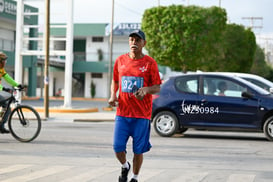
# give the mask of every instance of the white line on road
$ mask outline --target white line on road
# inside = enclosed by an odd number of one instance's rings
[[[7,179],[0,182],[24,182],[29,181],[43,177],[51,175],[56,174],[69,169],[73,167],[70,166],[53,166],[55,167],[46,168],[48,169],[41,170],[27,174],[19,176],[12,178]]]
[[[158,175],[163,172],[165,171],[163,170],[156,170],[150,169],[149,171],[145,170],[142,172],[140,176],[141,176],[141,180],[144,181],[145,181],[153,177]]]
[[[73,177],[71,177],[68,179],[66,179],[59,182],[76,182],[76,181],[80,182],[89,181],[93,179],[96,179],[103,175],[107,175],[105,174],[110,173],[116,170],[116,169],[113,168],[102,167],[95,169],[94,169],[87,172],[85,172]]]
[[[250,175],[244,174],[234,174],[230,175],[227,181],[228,182],[236,182],[234,181],[239,182],[253,182],[255,178],[255,175],[248,174]]]
[[[204,179],[208,174],[208,172],[186,172],[188,173],[183,173],[182,175],[175,179],[170,182],[199,182],[203,180],[201,179]]]
[[[0,174],[2,174],[16,171],[27,168],[27,167],[31,167],[33,165],[11,165],[13,166],[9,166],[4,168],[0,168]]]

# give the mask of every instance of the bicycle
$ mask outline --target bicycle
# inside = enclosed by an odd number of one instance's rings
[[[0,116],[2,116],[0,123],[2,123],[6,115],[8,115],[8,125],[11,135],[17,140],[21,142],[30,142],[37,138],[40,133],[42,125],[40,116],[38,112],[32,107],[28,105],[21,105],[17,99],[16,100],[16,96],[17,92],[21,92],[24,91],[24,88],[12,88],[10,94],[10,96],[4,100],[0,100],[0,105],[3,109],[4,107],[2,106],[6,105],[5,110]],[[9,112],[6,111],[11,111]]]

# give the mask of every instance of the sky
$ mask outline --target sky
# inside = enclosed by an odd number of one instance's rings
[[[268,34],[273,36],[273,25],[272,21],[273,17],[273,13],[272,9],[273,5],[273,0],[114,0],[114,23],[140,23],[145,9],[155,7],[159,5],[166,6],[173,5],[173,4],[186,6],[193,5],[205,7],[216,6],[220,6],[226,10],[228,18],[228,22],[248,26],[261,27],[259,28],[254,28],[253,32],[257,34]],[[112,11],[112,0],[74,0],[73,15],[74,23],[111,23]],[[68,9],[68,0],[50,0],[51,6],[51,23],[64,23],[66,20]],[[45,12],[45,3],[42,1],[35,1],[31,0],[26,2],[27,4],[38,7],[40,12]],[[44,19],[41,15],[39,22],[43,23]]]

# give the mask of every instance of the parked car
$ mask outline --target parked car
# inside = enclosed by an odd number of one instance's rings
[[[268,140],[273,141],[273,95],[267,91],[241,78],[228,75],[213,73],[194,73],[171,77],[162,84],[160,93],[154,96],[153,103],[152,121],[156,132],[161,136],[171,136],[178,132],[183,133],[189,128],[240,131],[253,131],[264,132],[264,133]]]
[[[244,79],[264,89],[265,89],[271,93],[273,93],[273,82],[270,81],[260,76],[253,74],[245,73],[229,72],[215,72],[213,73],[218,73],[227,75],[236,76]]]

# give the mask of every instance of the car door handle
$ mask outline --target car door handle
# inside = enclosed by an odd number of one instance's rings
[[[209,102],[205,99],[202,99],[201,101],[201,105],[206,104]]]

